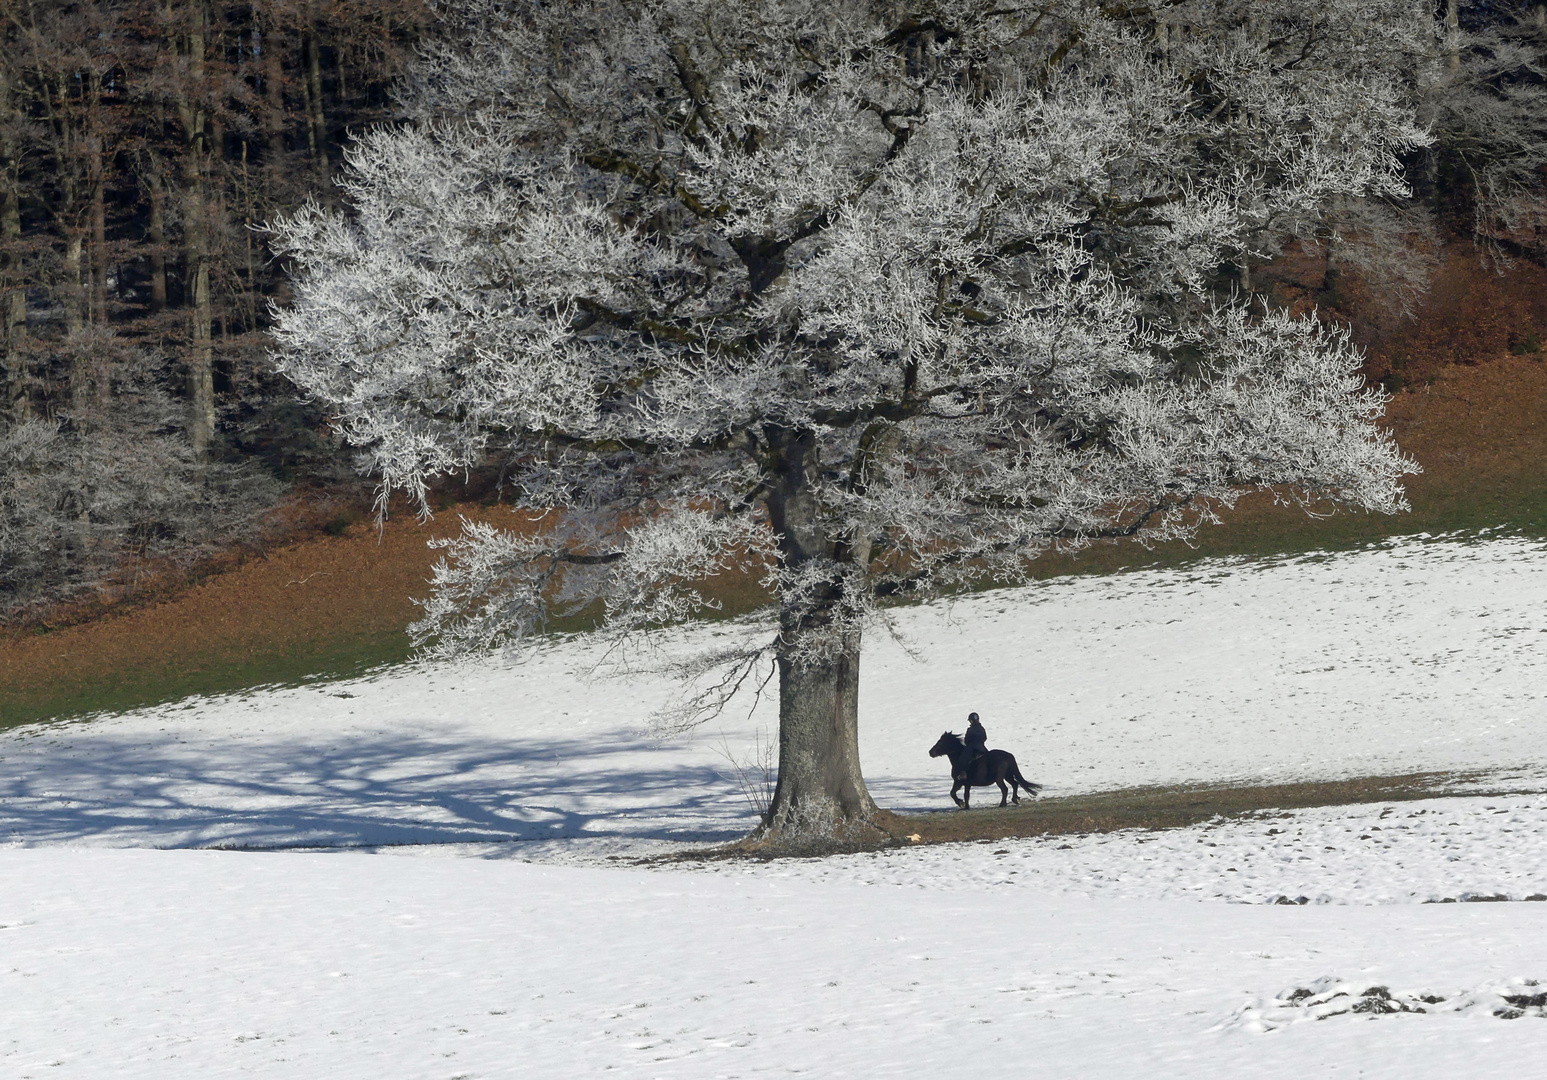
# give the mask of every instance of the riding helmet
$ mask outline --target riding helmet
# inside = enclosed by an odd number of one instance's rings
[[[975,712],[969,713],[969,723],[973,722],[977,722],[979,719],[979,715]]]

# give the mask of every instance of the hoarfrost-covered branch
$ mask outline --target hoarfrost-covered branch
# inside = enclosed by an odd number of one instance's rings
[[[279,247],[295,264],[295,302],[276,314],[279,367],[330,408],[391,489],[422,499],[432,476],[497,462],[541,525],[508,530],[474,522],[446,546],[415,640],[444,654],[504,645],[557,624],[595,623],[619,646],[714,607],[702,582],[731,573],[762,582],[779,603],[778,637],[725,652],[728,678],[710,678],[678,720],[704,717],[772,650],[793,671],[836,665],[852,653],[880,597],[1023,579],[1037,554],[1119,535],[1185,536],[1251,488],[1306,502],[1393,513],[1404,506],[1399,477],[1416,469],[1377,424],[1384,398],[1362,385],[1349,339],[1315,321],[1233,300],[1227,271],[1291,233],[1325,231],[1335,209],[1406,197],[1400,156],[1429,142],[1413,114],[1410,71],[1433,40],[1431,20],[1403,0],[1188,1],[1133,9],[1059,0],[1026,10],[965,0],[936,0],[904,17],[882,0],[670,0],[644,4],[467,4],[409,84],[411,123],[364,134],[346,163],[343,213],[313,207],[276,224]]]

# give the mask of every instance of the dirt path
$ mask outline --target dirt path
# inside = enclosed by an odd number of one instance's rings
[[[860,852],[924,844],[989,842],[1019,838],[1182,828],[1211,820],[1309,808],[1402,802],[1447,797],[1501,796],[1530,793],[1508,778],[1485,773],[1442,773],[1432,772],[1326,781],[1305,781],[1268,785],[1189,785],[1120,789],[1081,795],[1045,798],[1022,797],[1021,802],[1000,809],[998,788],[975,789],[975,807],[911,815],[884,812],[878,821],[879,833],[865,840],[809,851],[769,851],[754,842],[741,841],[727,846],[641,859],[642,864],[747,858],[758,859]]]
[[[1190,785],[1174,787],[1129,789],[1055,798],[1022,799],[1020,804],[998,809],[998,788],[974,790],[978,808],[965,811],[944,811],[920,815],[894,815],[905,840],[917,834],[924,843],[972,841],[1031,836],[1109,832],[1124,829],[1163,829],[1185,827],[1220,816],[1229,817],[1265,811],[1426,799],[1456,793],[1458,784],[1468,784],[1464,794],[1476,795],[1486,776],[1443,773],[1420,773],[1397,776],[1253,786]]]

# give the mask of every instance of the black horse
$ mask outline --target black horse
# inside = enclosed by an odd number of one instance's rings
[[[953,781],[951,796],[960,808],[969,808],[971,787],[997,784],[1001,792],[1001,807],[1005,807],[1012,798],[1018,805],[1019,799],[1018,788],[1023,788],[1034,797],[1041,789],[1041,785],[1030,783],[1022,776],[1013,755],[1003,750],[993,749],[967,763],[968,751],[961,737],[947,730],[929,752],[931,757],[949,756]],[[958,797],[957,791],[965,787],[964,797]]]

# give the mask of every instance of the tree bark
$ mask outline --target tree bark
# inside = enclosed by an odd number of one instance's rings
[[[20,213],[21,190],[18,175],[17,155],[7,136],[8,130],[0,129],[0,225],[0,338],[3,342],[6,387],[3,407],[13,420],[21,420],[31,416],[31,396],[23,344],[26,332],[25,268],[20,249],[22,231]],[[9,82],[0,70],[0,121],[9,126],[11,109]]]
[[[93,324],[101,325],[107,322],[108,260],[106,233],[105,190],[107,181],[108,155],[102,115],[102,83],[100,74],[93,70],[86,77],[87,100],[84,104],[89,134],[82,142],[88,157],[87,176],[90,189],[91,271],[91,286],[89,318]]]
[[[187,37],[188,83],[177,102],[185,140],[183,165],[184,219],[185,305],[189,309],[191,346],[187,358],[189,394],[189,437],[196,459],[205,459],[214,430],[213,353],[211,335],[212,310],[210,288],[208,210],[202,158],[208,152],[205,111],[195,104],[195,95],[202,94],[205,77],[206,11],[203,0],[191,4]]]
[[[82,257],[84,240],[81,228],[72,224],[67,230],[64,257],[65,281],[65,298],[64,309],[66,333],[70,335],[78,333],[84,326],[84,305],[85,293],[82,276]]]
[[[784,849],[821,848],[871,836],[877,809],[863,781],[858,748],[858,689],[861,636],[857,628],[843,626],[839,613],[847,581],[842,572],[843,559],[855,557],[851,544],[826,532],[827,519],[813,494],[812,482],[821,470],[816,439],[810,431],[768,431],[772,480],[768,501],[771,524],[779,539],[782,566],[791,571],[820,561],[833,569],[831,582],[802,597],[800,603],[787,602],[781,611],[778,662],[780,678],[780,748],[778,780],[759,842]]]
[[[211,325],[212,317],[206,232],[202,219],[205,209],[201,193],[196,187],[189,192],[190,219],[187,230],[188,303],[191,310],[191,348],[188,358],[190,405],[189,436],[196,459],[202,460],[206,457],[215,426]]]
[[[152,310],[158,314],[164,311],[167,305],[166,245],[165,219],[165,193],[159,173],[149,179],[147,186],[149,209],[148,238],[151,248],[149,253],[150,283],[150,295]]]
[[[1459,74],[1461,65],[1459,46],[1460,33],[1459,20],[1459,0],[1447,0],[1445,16],[1446,46],[1448,57],[1448,67],[1453,78]]]
[[[279,49],[281,38],[275,22],[269,21],[262,40],[262,66],[266,108],[263,115],[263,125],[267,141],[267,156],[264,163],[276,173],[282,168],[286,157],[285,140],[286,117],[283,96],[283,74]]]
[[[248,167],[249,143],[244,137],[241,143],[241,172],[242,182],[240,196],[243,209],[243,230],[245,261],[244,291],[242,295],[243,311],[246,328],[249,332],[259,326],[257,298],[260,288],[252,239],[256,222],[256,213]]]
[[[4,340],[6,389],[5,406],[13,419],[23,419],[31,416],[31,397],[26,360],[23,346],[26,333],[26,292],[24,282],[24,269],[19,251],[21,233],[18,192],[15,185],[8,182],[4,191],[0,191],[0,245],[6,252],[0,263],[0,279],[3,283],[3,290],[0,294],[0,333]]]
[[[325,194],[331,185],[331,177],[326,138],[326,122],[323,103],[322,79],[320,69],[320,51],[315,34],[308,34],[303,42],[304,62],[303,82],[306,92],[309,149],[313,155],[319,185]]]
[[[92,147],[91,177],[91,280],[92,284],[90,318],[94,324],[102,325],[107,322],[108,270],[108,255],[106,239],[105,204],[105,171],[100,144]]]
[[[832,841],[840,841],[871,824],[877,810],[862,776],[858,745],[859,633],[844,634],[834,657],[818,664],[801,663],[782,650],[778,660],[780,679],[779,775],[765,827],[767,838],[791,846],[817,845]]]

